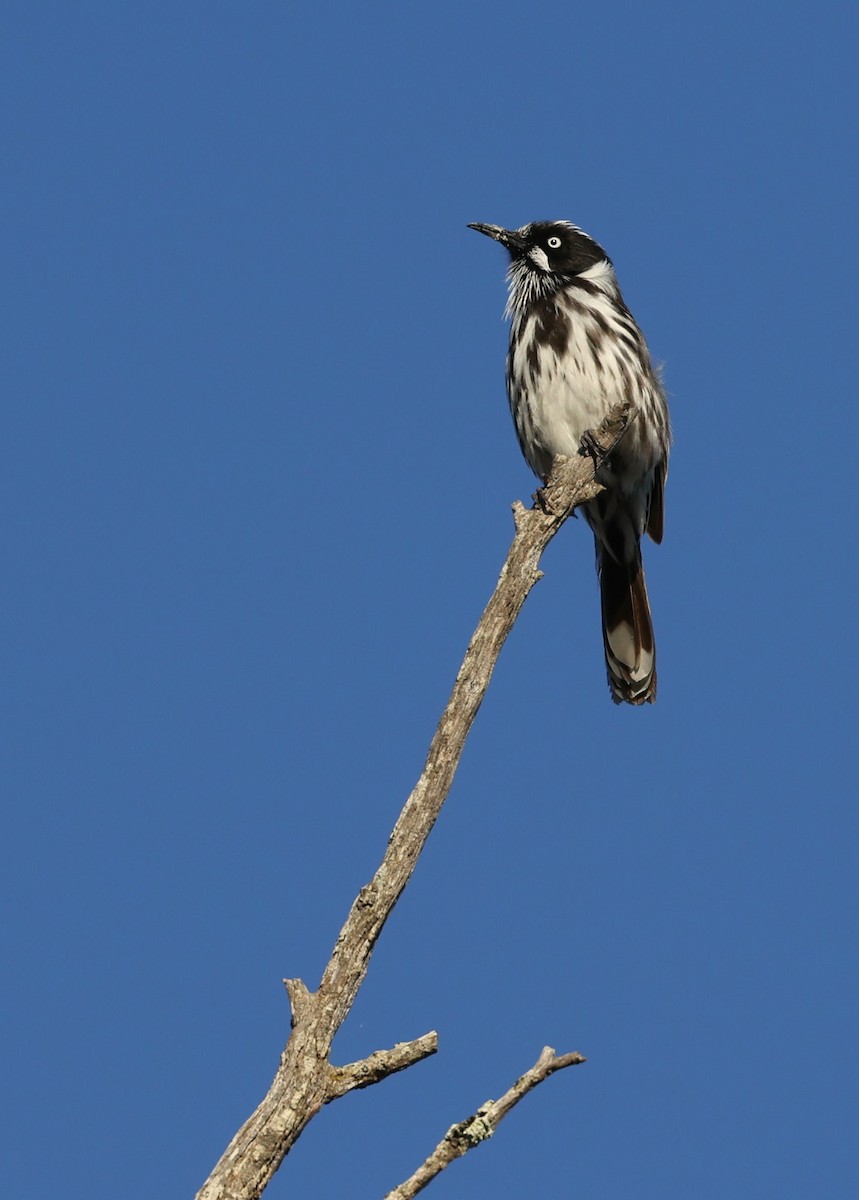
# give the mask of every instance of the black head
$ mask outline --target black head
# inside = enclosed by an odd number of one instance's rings
[[[507,230],[499,226],[477,223],[468,226],[494,239],[506,247],[513,262],[520,262],[532,270],[560,276],[577,276],[599,262],[610,262],[603,248],[579,228],[566,221],[532,223],[515,230]]]

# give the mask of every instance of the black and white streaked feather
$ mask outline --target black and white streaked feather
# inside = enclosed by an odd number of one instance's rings
[[[507,316],[511,323],[506,372],[508,396],[519,442],[526,460],[540,478],[548,477],[554,456],[576,454],[585,431],[596,427],[620,400],[631,400],[638,415],[598,476],[606,490],[583,510],[595,536],[601,590],[604,645],[610,688],[614,701],[641,704],[656,699],[655,647],[639,542],[645,530],[658,543],[663,531],[663,492],[671,439],[666,398],[643,335],[623,300],[611,260],[598,243],[569,221],[535,222],[513,231],[482,223],[470,226],[500,242],[509,252]]]

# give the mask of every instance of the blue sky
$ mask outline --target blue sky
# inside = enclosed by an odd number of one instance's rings
[[[340,1062],[438,1028],[441,1053],[403,1075],[332,1105],[307,1130],[266,1195],[378,1197],[410,1173],[450,1124],[505,1089],[547,1043],[589,1057],[527,1098],[491,1142],[452,1167],[430,1190],[442,1197],[843,1197],[855,1192],[857,961],[856,689],[850,664],[857,588],[853,467],[856,441],[856,11],[848,4],[404,4],[34,3],[5,5],[2,20],[3,428],[0,477],[3,845],[4,1176],[10,1196],[192,1195],[268,1085],[289,1026],[281,977],[298,974],[314,986],[354,894],[376,867],[513,532],[508,505],[535,486],[516,447],[503,389],[503,254],[465,224],[569,217],[604,243],[668,382],[675,432],[664,545],[645,550],[659,648],[660,698],[653,710],[615,709],[604,685],[591,540],[581,522],[565,527],[504,653],[446,807],[335,1048]]]

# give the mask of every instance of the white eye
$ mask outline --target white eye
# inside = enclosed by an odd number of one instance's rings
[[[556,236],[552,236],[547,239],[547,244],[549,248],[554,249],[560,248],[561,244],[561,239]]]

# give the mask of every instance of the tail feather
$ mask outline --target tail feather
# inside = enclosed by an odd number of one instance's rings
[[[597,564],[600,583],[603,637],[609,685],[614,702],[636,705],[655,702],[657,684],[654,635],[644,573],[639,552],[630,563],[618,563],[597,539]]]

